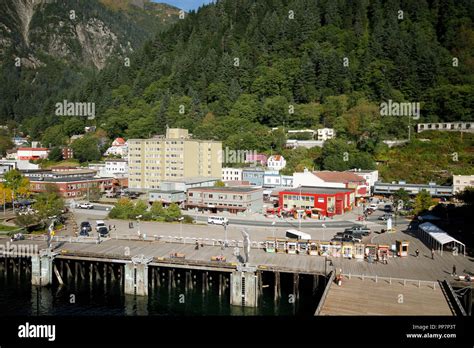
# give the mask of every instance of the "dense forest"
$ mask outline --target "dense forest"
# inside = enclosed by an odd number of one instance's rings
[[[289,159],[289,170],[308,166],[325,169],[374,168],[377,162],[388,163],[387,158],[402,158],[395,151],[409,153],[418,151],[410,146],[389,150],[381,141],[388,139],[407,139],[410,121],[413,134],[415,122],[438,121],[471,121],[474,102],[474,2],[467,0],[318,0],[220,0],[186,16],[147,42],[131,56],[129,66],[119,57],[101,71],[91,73],[83,83],[61,86],[40,104],[41,108],[22,123],[21,130],[49,144],[60,145],[68,138],[52,136],[56,134],[70,135],[80,131],[81,124],[94,123],[110,137],[143,138],[164,131],[167,126],[188,128],[197,137],[222,140],[229,148],[285,153]],[[283,149],[287,129],[313,128],[334,127],[338,137],[322,149],[289,151]],[[62,119],[54,115],[54,104],[64,99],[96,103],[97,117],[94,121]],[[388,100],[421,104],[420,120],[411,120],[406,116],[380,116],[380,103]],[[472,151],[465,151],[453,168],[458,172],[472,169]],[[466,134],[459,146],[463,149],[473,149],[473,138]],[[343,162],[341,155],[346,152],[351,153],[350,160]],[[386,169],[386,174],[395,179],[395,175]],[[423,182],[427,176],[413,178]]]

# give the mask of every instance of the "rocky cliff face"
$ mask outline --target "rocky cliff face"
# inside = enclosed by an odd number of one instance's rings
[[[153,6],[147,8],[148,0],[120,0],[122,7],[118,9],[107,3],[97,0],[2,0],[0,4],[0,63],[10,59],[20,58],[22,66],[32,68],[47,65],[49,58],[59,59],[68,64],[91,66],[100,69],[104,68],[108,59],[113,56],[125,57],[152,35],[157,28],[164,23],[171,23],[178,15],[178,9],[166,5],[159,7]]]

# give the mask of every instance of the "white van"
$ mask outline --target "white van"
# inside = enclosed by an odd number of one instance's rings
[[[229,223],[227,218],[225,217],[214,216],[210,216],[209,218],[208,216],[208,224],[213,224],[226,225]]]
[[[309,240],[311,239],[311,235],[308,234],[294,229],[291,229],[286,231],[286,237],[291,239],[304,240]]]

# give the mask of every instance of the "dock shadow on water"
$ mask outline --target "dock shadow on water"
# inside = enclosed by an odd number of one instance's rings
[[[0,263],[0,283],[2,287],[0,294],[0,315],[54,316],[56,315],[67,316],[226,316],[230,315],[243,316],[265,315],[270,316],[313,316],[324,288],[325,281],[323,276],[283,273],[261,272],[260,293],[258,297],[258,306],[254,308],[230,305],[230,273],[218,272],[150,267],[148,274],[148,296],[124,295],[123,266],[110,263],[55,260],[55,267],[64,284],[60,284],[57,275],[53,275],[53,284],[45,287],[31,285],[31,263],[27,260],[6,262],[2,259]]]

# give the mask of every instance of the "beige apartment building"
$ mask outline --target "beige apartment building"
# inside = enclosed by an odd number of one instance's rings
[[[453,194],[459,193],[468,187],[474,187],[474,175],[453,175]]]
[[[150,139],[132,139],[128,140],[129,148],[129,189],[159,189],[161,181],[168,180],[195,177],[216,177],[220,178],[222,174],[222,165],[220,160],[220,156],[222,151],[222,143],[217,141],[192,139],[186,129],[172,128],[168,128],[165,136],[161,135]]]

